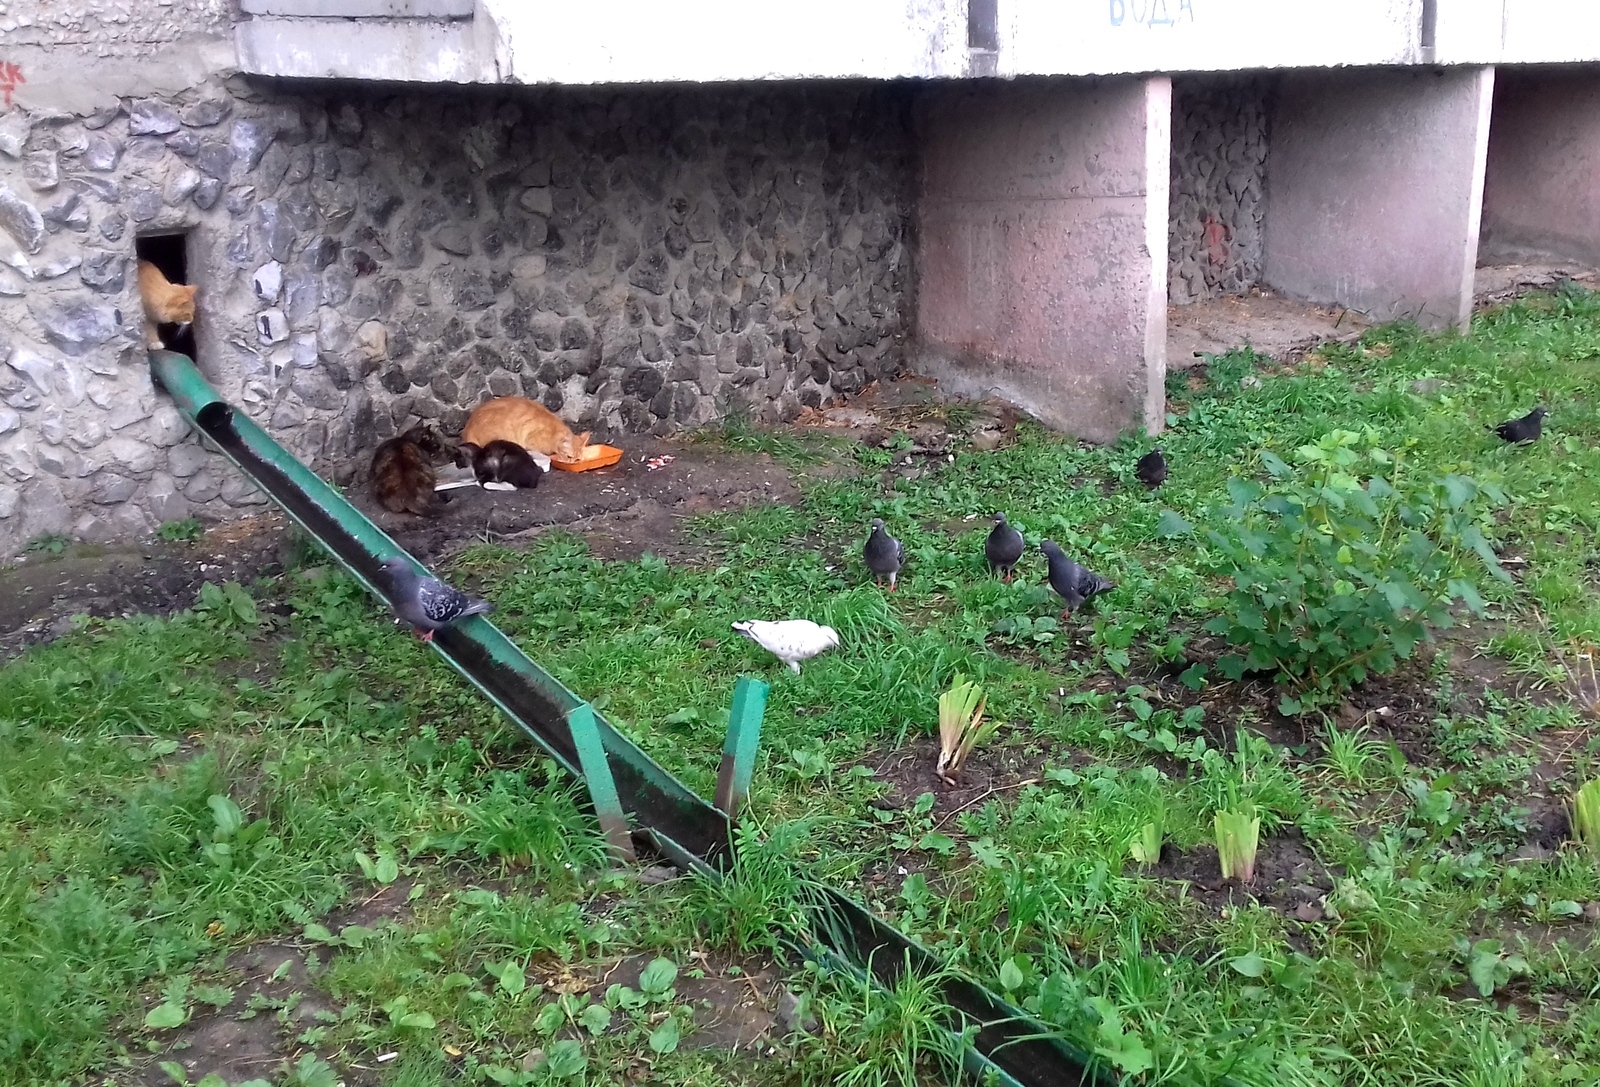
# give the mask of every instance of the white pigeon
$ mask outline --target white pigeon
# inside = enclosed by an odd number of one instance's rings
[[[839,636],[831,627],[819,625],[807,619],[793,619],[781,621],[749,620],[732,623],[732,629],[753,641],[779,658],[795,673],[800,673],[800,663],[840,644]]]

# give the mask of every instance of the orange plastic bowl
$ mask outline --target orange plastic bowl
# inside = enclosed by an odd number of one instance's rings
[[[557,469],[570,472],[580,472],[609,466],[618,462],[623,454],[623,449],[602,444],[591,444],[584,447],[582,459],[576,460],[563,460],[551,457],[551,466]]]

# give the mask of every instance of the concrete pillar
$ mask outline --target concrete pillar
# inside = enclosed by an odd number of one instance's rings
[[[1600,66],[1567,69],[1501,69],[1497,76],[1487,162],[1483,217],[1485,255],[1508,260],[1542,256],[1578,260],[1600,267]]]
[[[1164,421],[1166,274],[1171,88],[1167,77],[1024,81],[936,89],[922,103],[923,175],[918,214],[916,327],[920,369],[952,391],[969,395],[997,394],[1014,402],[1044,422],[1090,441],[1106,442],[1141,424],[1154,434]]]
[[[1378,320],[1414,319],[1429,329],[1466,324],[1470,316],[1494,75],[1492,67],[1417,71],[1372,70],[1293,73],[1281,78],[1271,118],[1262,280],[1291,295],[1311,301],[1346,306]]]

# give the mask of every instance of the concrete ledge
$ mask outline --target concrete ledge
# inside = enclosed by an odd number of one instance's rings
[[[384,81],[450,83],[498,82],[500,77],[493,47],[486,44],[474,21],[341,20],[259,17],[237,24],[235,35],[240,70],[249,74],[293,78],[333,78]]]
[[[326,18],[403,18],[448,19],[472,18],[474,10],[474,0],[241,0],[241,11],[249,15]]]

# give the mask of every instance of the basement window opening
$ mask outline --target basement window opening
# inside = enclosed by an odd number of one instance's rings
[[[991,52],[996,52],[999,48],[998,23],[998,0],[969,0],[968,15],[967,43],[969,49]]]
[[[188,264],[188,234],[170,232],[140,236],[135,239],[136,256],[139,260],[148,262],[156,267],[171,284],[186,285],[190,283]],[[156,331],[162,342],[168,348],[196,359],[196,347],[193,323],[183,324],[173,323],[158,323]]]

